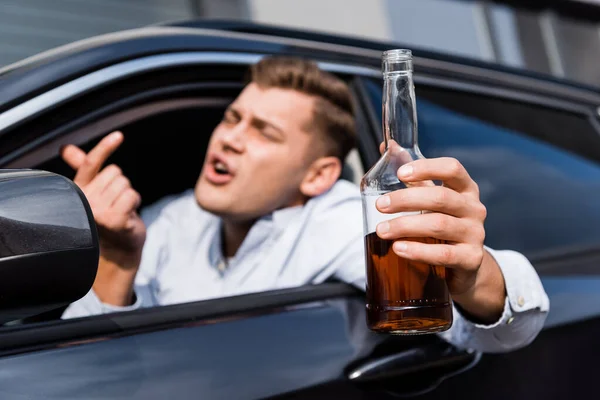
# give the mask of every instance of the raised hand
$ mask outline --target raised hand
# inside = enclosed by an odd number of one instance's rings
[[[100,236],[100,263],[94,289],[102,301],[117,305],[124,305],[130,301],[132,284],[140,261],[142,248],[146,237],[146,227],[136,211],[141,201],[140,195],[132,188],[129,180],[117,165],[110,165],[102,169],[103,165],[111,154],[120,146],[124,138],[121,132],[113,132],[105,137],[88,153],[73,145],[67,145],[61,150],[61,155],[65,162],[76,171],[74,181],[82,190],[91,206]]]

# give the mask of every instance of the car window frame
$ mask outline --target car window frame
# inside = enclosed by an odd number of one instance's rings
[[[120,80],[152,71],[185,66],[200,66],[219,65],[236,66],[245,68],[268,54],[260,53],[235,53],[228,51],[219,52],[211,51],[195,51],[153,55],[118,63],[90,73],[63,84],[0,113],[0,147],[6,142],[4,136],[24,123],[45,113],[51,112],[57,107],[92,91]],[[318,65],[326,71],[346,76],[351,85],[354,76],[380,76],[379,71],[369,66],[354,65],[315,59]],[[0,155],[0,166],[5,166],[19,156],[20,147],[16,152]],[[35,138],[36,143],[28,144],[27,151],[49,137],[61,135],[60,131]],[[361,158],[371,152],[361,152]]]
[[[585,99],[581,98],[577,101],[572,99],[562,99],[556,92],[556,96],[548,95],[542,95],[528,91],[524,88],[512,87],[506,87],[499,85],[486,84],[481,82],[472,81],[467,77],[462,80],[455,78],[446,78],[425,73],[414,72],[416,91],[418,97],[418,86],[423,85],[436,89],[461,92],[467,94],[485,96],[505,100],[514,101],[557,110],[574,114],[579,114],[585,118],[600,136],[600,123],[597,111],[599,104],[591,103]],[[368,101],[364,106],[371,122],[372,126],[382,138],[381,121],[377,120],[376,114],[372,102]],[[368,99],[367,90],[365,84],[365,77],[359,77],[357,84],[358,90]],[[540,86],[546,86],[540,80]],[[555,88],[548,86],[548,91]]]
[[[290,312],[298,308],[321,307],[324,301],[342,298],[361,297],[363,293],[359,289],[344,283],[331,282],[317,285],[308,285],[205,300],[153,307],[70,319],[18,325],[11,325],[0,327],[0,357],[61,347],[67,347],[126,336],[142,334],[162,330],[226,322],[232,319],[248,318],[275,313]]]

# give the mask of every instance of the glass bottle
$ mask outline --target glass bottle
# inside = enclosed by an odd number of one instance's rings
[[[392,249],[393,241],[380,239],[376,233],[376,227],[380,222],[401,216],[426,212],[422,210],[409,211],[396,214],[385,214],[378,211],[374,203],[381,195],[411,186],[399,180],[397,172],[401,166],[411,161],[424,158],[418,147],[416,106],[413,80],[412,55],[410,50],[398,49],[383,52],[382,67],[384,83],[382,104],[383,110],[382,119],[385,150],[378,162],[365,174],[361,182],[365,243],[365,249],[367,280],[366,295],[367,325],[374,331],[395,334],[423,334],[447,330],[452,325],[452,307],[446,281],[446,267],[407,260],[396,255]],[[432,238],[402,238],[408,240],[434,244],[442,241]]]

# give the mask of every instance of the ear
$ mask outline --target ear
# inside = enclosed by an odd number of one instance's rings
[[[313,162],[306,174],[300,186],[300,190],[303,195],[309,197],[315,197],[324,193],[332,187],[338,179],[342,170],[342,164],[338,157],[329,156],[319,158]]]

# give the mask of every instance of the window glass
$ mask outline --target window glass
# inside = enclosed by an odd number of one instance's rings
[[[420,148],[427,158],[446,156],[457,157],[480,186],[482,201],[488,209],[486,244],[497,249],[513,249],[528,254],[565,247],[600,243],[600,166],[598,160],[599,145],[594,146],[598,136],[585,117],[546,108],[469,94],[420,87],[416,89]],[[376,111],[381,117],[381,83],[372,80],[368,85],[368,91]]]

